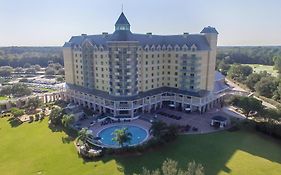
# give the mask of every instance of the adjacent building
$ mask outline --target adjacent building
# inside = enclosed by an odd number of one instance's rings
[[[66,82],[65,98],[71,102],[86,106],[101,113],[105,113],[114,116],[137,117],[140,113],[149,112],[165,106],[182,110],[198,111],[203,112],[210,108],[222,98],[227,87],[219,77],[215,71],[218,31],[212,27],[206,27],[198,34],[193,34],[185,33],[178,35],[155,35],[151,33],[141,34],[132,33],[130,29],[130,24],[122,11],[115,25],[115,31],[111,34],[104,32],[98,35],[89,35],[73,36],[69,41],[64,44],[63,48]]]

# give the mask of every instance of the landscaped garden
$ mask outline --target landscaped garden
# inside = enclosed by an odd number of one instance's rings
[[[185,166],[187,162],[194,160],[204,166],[206,175],[225,174],[237,174],[241,175],[246,174],[248,175],[253,174],[257,175],[270,174],[280,174],[281,170],[281,142],[259,133],[241,130],[233,132],[225,131],[211,134],[197,135],[188,135],[180,136],[175,141],[155,150],[151,150],[139,155],[133,155],[113,156],[107,155],[95,161],[86,162],[78,156],[76,149],[73,143],[73,138],[69,138],[63,131],[54,132],[48,128],[48,120],[46,119],[40,122],[30,123],[25,123],[17,127],[11,127],[7,118],[0,118],[0,133],[1,137],[0,146],[0,172],[4,175],[8,174],[13,175],[18,174],[23,175],[28,174],[65,174],[69,175],[74,174],[127,174],[140,173],[143,167],[150,169],[160,168],[162,162],[168,158],[178,161],[181,167]]]

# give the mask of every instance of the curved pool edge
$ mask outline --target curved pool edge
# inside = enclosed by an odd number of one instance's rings
[[[149,139],[150,135],[148,129],[145,128],[141,126],[134,124],[114,124],[116,125],[111,125],[107,127],[102,128],[101,130],[96,133],[96,137],[99,137],[99,134],[103,131],[110,128],[118,126],[130,126],[137,127],[142,129],[146,132],[146,136],[140,143],[129,145],[126,146],[128,147],[132,147],[136,146],[141,145]],[[100,144],[106,148],[115,148],[117,149],[122,147],[117,145],[115,146],[102,143],[104,142],[99,141]]]

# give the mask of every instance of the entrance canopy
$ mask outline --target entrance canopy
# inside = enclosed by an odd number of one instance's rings
[[[221,128],[225,127],[227,125],[227,121],[228,121],[226,117],[220,116],[215,116],[211,118],[211,126],[219,126]]]

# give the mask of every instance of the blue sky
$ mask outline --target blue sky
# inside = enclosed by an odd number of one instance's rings
[[[114,31],[114,24],[121,12],[121,5],[124,4],[124,12],[130,23],[132,32],[141,33],[151,32],[156,34],[181,34],[184,32],[195,33],[199,33],[204,26],[215,26],[219,32],[219,45],[281,45],[281,0],[137,0],[76,0],[0,0],[0,46],[60,46],[73,35],[80,35],[81,33],[92,34],[98,34],[106,31],[110,33]]]

